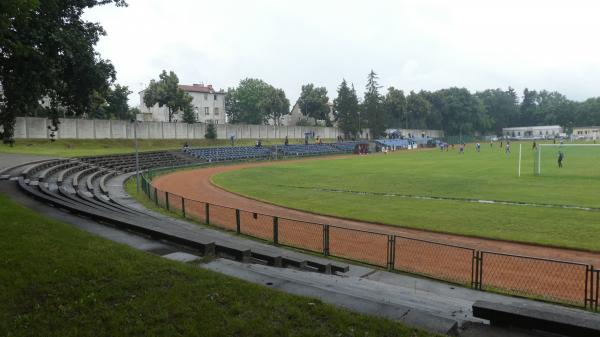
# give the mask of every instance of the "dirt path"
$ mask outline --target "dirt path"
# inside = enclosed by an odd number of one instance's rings
[[[243,197],[221,189],[211,183],[210,177],[215,174],[228,171],[272,164],[267,162],[257,163],[213,167],[189,171],[178,172],[158,177],[154,180],[154,184],[158,189],[181,195],[186,198],[199,200],[240,209],[282,217],[333,225],[355,229],[366,230],[389,234],[393,234],[415,238],[463,246],[475,249],[547,258],[591,264],[600,267],[600,254],[582,251],[525,244],[431,232],[349,220],[303,212]]]

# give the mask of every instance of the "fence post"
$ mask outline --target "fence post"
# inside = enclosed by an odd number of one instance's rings
[[[158,202],[157,193],[158,189],[156,188],[155,187],[154,192],[155,205],[158,206]]]
[[[168,195],[169,195],[167,191],[165,191],[165,202],[166,208],[169,212],[170,210],[170,208]]]
[[[329,225],[323,225],[323,253],[325,256],[329,256]]]
[[[590,304],[590,308],[592,305],[592,297],[593,287],[590,285],[593,284],[593,274],[591,273],[590,266],[586,265],[585,277],[584,302],[584,308],[588,308],[588,301]],[[589,293],[589,298],[588,296]]]
[[[479,278],[480,260],[479,251],[473,250],[472,257],[471,284],[471,288],[474,289],[478,289],[479,285]]]
[[[483,282],[483,269],[484,253],[482,252],[478,252],[479,254],[478,262],[479,262],[478,272],[478,277],[477,282],[478,280],[477,288],[475,289],[482,290]]]
[[[273,217],[273,241],[274,245],[278,245],[278,217]]]
[[[185,219],[186,215],[185,204],[185,200],[183,196],[181,196],[181,203],[182,215]]]
[[[210,220],[209,207],[209,203],[205,203],[205,217],[207,226],[209,223],[210,225]]]
[[[236,230],[237,234],[240,234],[241,232],[241,228],[240,223],[241,225],[240,216],[240,210],[238,209],[236,209]]]
[[[595,278],[596,276],[595,293],[595,305],[594,310],[598,310],[599,295],[600,281],[600,270],[594,270]]]
[[[395,246],[396,242],[395,237],[394,235],[388,235],[388,246],[387,263],[387,267],[388,271],[392,271],[394,269],[395,261]]]

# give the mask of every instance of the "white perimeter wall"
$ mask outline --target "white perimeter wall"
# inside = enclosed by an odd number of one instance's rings
[[[233,124],[215,124],[218,139],[228,139],[233,135],[237,139],[282,139],[286,137],[291,138],[304,138],[304,133],[313,132],[319,137],[333,139],[342,134],[338,128],[331,127],[297,126],[244,125]],[[117,139],[134,138],[134,131],[133,124],[127,121],[111,120],[64,119],[60,119],[59,131],[55,133],[57,139]],[[193,124],[160,122],[138,122],[137,130],[138,138],[143,139],[203,139],[206,132],[206,124],[197,123]],[[25,117],[17,117],[15,128],[15,138],[19,139],[28,138],[48,138],[50,132],[47,127],[52,123],[45,118]],[[443,132],[438,130],[409,130],[418,135],[423,132],[430,136],[443,136]],[[363,135],[370,132],[365,128]]]

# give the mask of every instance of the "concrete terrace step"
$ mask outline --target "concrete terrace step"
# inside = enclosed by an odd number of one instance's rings
[[[37,198],[73,212],[91,217],[99,221],[114,225],[120,228],[138,232],[198,250],[203,254],[213,254],[220,257],[226,257],[245,262],[261,261],[268,265],[295,266],[301,267],[309,266],[307,259],[295,259],[291,257],[284,257],[256,246],[249,249],[243,246],[220,240],[216,240],[212,237],[184,228],[179,228],[163,221],[154,221],[150,218],[144,219],[130,217],[126,214],[107,209],[105,205],[97,204],[78,193],[81,200],[77,200],[76,196],[67,197],[53,193],[43,186],[39,186],[39,190],[26,184],[23,178],[19,178],[19,184],[22,189]],[[342,270],[345,268],[332,268],[329,264],[324,265],[317,261],[310,261],[310,266],[316,271],[323,271]]]

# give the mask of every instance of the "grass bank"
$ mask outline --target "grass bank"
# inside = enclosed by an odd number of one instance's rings
[[[275,336],[434,336],[425,332],[412,329],[392,321],[353,313],[333,307],[314,299],[289,295],[185,264],[173,262],[108,241],[39,215],[13,202],[5,195],[0,194],[0,225],[3,234],[0,238],[0,335],[13,336]]]

